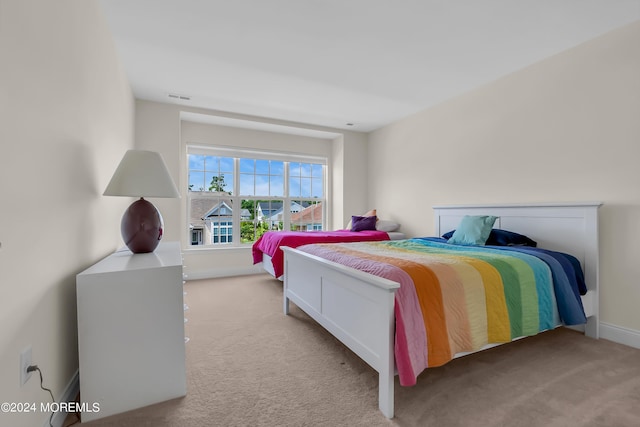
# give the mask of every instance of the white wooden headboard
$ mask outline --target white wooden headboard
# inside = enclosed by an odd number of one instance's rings
[[[438,236],[455,229],[464,215],[491,215],[499,217],[493,227],[526,235],[538,243],[538,247],[567,253],[573,255],[581,262],[585,275],[585,281],[590,293],[583,301],[592,308],[593,321],[587,324],[587,335],[598,337],[597,313],[598,315],[599,266],[598,219],[598,208],[603,204],[599,202],[586,202],[584,203],[511,204],[434,206],[435,230]]]

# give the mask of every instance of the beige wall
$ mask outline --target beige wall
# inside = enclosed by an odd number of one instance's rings
[[[43,370],[46,386],[50,387],[58,400],[78,367],[75,286],[75,275],[117,248],[119,240],[119,220],[129,200],[101,196],[123,153],[133,145],[134,104],[131,91],[117,59],[110,34],[95,1],[0,0],[0,182],[0,402],[48,402],[49,394],[40,389],[37,372],[23,388],[19,382],[19,355],[25,347],[32,346],[33,362]],[[0,426],[42,426],[49,414],[37,413],[27,414],[0,414]]]
[[[337,185],[341,187],[342,195],[335,207],[342,205],[342,211],[336,213],[335,218],[343,218],[343,224],[336,223],[334,228],[344,228],[350,220],[352,215],[361,215],[371,209],[377,207],[369,204],[367,190],[370,184],[367,165],[368,161],[367,155],[368,143],[367,135],[355,133],[351,135],[342,142],[336,141],[334,148],[334,154],[340,150],[342,155],[341,168],[334,168],[334,172]],[[384,210],[379,210],[378,215],[386,220],[389,212]],[[338,162],[339,157],[335,159]]]
[[[393,217],[402,222],[404,231],[414,236],[433,235],[432,206],[438,204],[598,201],[606,203],[600,210],[601,296],[601,321],[640,331],[640,269],[638,243],[640,235],[640,77],[640,23],[636,23],[545,60],[457,98],[373,132],[369,139],[369,194],[371,203],[382,210],[393,212]]]
[[[161,103],[138,100],[136,104],[136,129],[135,134],[136,148],[153,150],[161,152],[174,179],[181,191],[186,187],[186,179],[179,174],[184,142],[196,142],[310,154],[321,154],[329,157],[332,174],[330,183],[332,208],[329,220],[330,228],[341,228],[352,215],[368,210],[366,191],[361,190],[367,186],[366,134],[285,122]],[[258,271],[253,269],[250,245],[244,248],[224,249],[193,249],[185,252],[185,273],[191,278],[195,278],[230,275]],[[281,133],[242,129],[224,126],[181,121],[181,112],[252,121],[337,134],[332,140]],[[161,210],[165,224],[165,239],[187,241],[183,225],[186,212],[184,201],[180,199],[152,199],[153,203]]]

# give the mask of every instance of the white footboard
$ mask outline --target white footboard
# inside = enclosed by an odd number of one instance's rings
[[[285,246],[285,276],[283,292],[284,298],[284,313],[289,314],[289,300],[293,302],[342,342],[379,373],[379,408],[386,417],[390,418],[394,417],[394,338],[395,328],[394,308],[395,292],[399,287],[398,283],[382,278],[376,277]]]

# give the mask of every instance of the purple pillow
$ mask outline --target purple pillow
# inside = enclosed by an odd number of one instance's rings
[[[352,216],[352,224],[351,231],[357,232],[361,231],[370,230],[376,230],[376,226],[377,216]]]

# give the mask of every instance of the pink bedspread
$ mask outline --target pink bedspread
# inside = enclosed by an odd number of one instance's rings
[[[262,253],[269,255],[272,259],[273,267],[276,277],[282,276],[284,267],[283,263],[284,255],[280,247],[285,246],[295,248],[302,245],[316,243],[335,243],[369,241],[380,241],[389,240],[389,234],[383,231],[371,230],[355,232],[347,230],[339,230],[335,231],[310,231],[306,232],[284,231],[271,231],[264,234],[253,244],[252,251],[254,265],[262,261]]]

